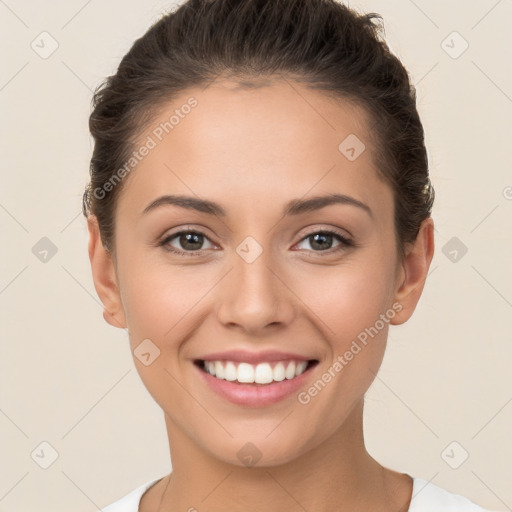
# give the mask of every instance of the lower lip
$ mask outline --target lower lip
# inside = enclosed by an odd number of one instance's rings
[[[204,371],[195,364],[193,364],[208,386],[220,396],[235,404],[250,407],[261,407],[270,405],[276,403],[297,392],[309,377],[316,364],[309,367],[300,375],[294,378],[268,384],[241,383],[219,379]]]

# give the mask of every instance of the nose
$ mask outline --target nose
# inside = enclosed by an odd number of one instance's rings
[[[271,329],[283,328],[291,323],[296,312],[296,299],[287,282],[285,275],[271,259],[271,251],[264,251],[256,260],[250,263],[246,261],[236,253],[233,259],[233,268],[222,282],[222,286],[219,290],[219,303],[217,313],[218,319],[224,326],[232,329],[237,328],[249,335],[254,336],[263,335]]]

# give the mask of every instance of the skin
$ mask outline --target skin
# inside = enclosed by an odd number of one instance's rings
[[[89,253],[95,287],[105,307],[104,318],[112,325],[129,329],[132,352],[146,338],[160,349],[160,356],[147,367],[135,356],[134,363],[144,384],[165,414],[173,471],[146,492],[139,507],[142,512],[189,510],[192,506],[201,511],[243,511],[407,511],[412,493],[412,478],[380,465],[366,450],[363,435],[363,396],[373,381],[384,356],[388,332],[388,324],[306,406],[298,402],[296,394],[268,407],[252,408],[235,405],[218,396],[200,380],[192,360],[206,354],[235,348],[256,351],[270,349],[299,353],[318,360],[303,390],[317,380],[364,330],[397,302],[401,307],[389,324],[402,324],[410,318],[421,295],[434,250],[432,218],[425,219],[415,242],[407,246],[405,260],[398,259],[393,219],[393,190],[377,176],[365,112],[347,101],[338,101],[290,80],[277,79],[248,90],[224,78],[207,87],[187,90],[160,110],[155,122],[140,137],[140,142],[193,95],[199,103],[137,166],[124,180],[115,215],[116,235],[113,255],[102,247],[96,217],[89,216]],[[282,209],[289,200],[333,193],[346,194],[370,206],[373,216],[349,204],[338,204],[292,217],[282,217]],[[183,194],[216,201],[226,210],[226,218],[167,205],[141,216],[146,206],[163,194]],[[182,228],[204,233],[200,256],[173,255],[157,243]],[[334,227],[358,245],[333,252],[341,243],[334,237],[322,252],[309,235]],[[355,161],[349,161],[337,148],[349,134],[356,134],[367,148]],[[264,250],[254,262],[248,264],[235,250],[248,235],[254,238]],[[255,467],[245,467],[236,453],[249,441],[262,453]],[[190,253],[198,250],[181,243],[179,235],[167,244]]]

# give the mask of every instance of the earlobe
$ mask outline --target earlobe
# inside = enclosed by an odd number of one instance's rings
[[[408,248],[404,262],[402,263],[401,282],[395,294],[395,301],[401,305],[401,309],[389,323],[396,325],[405,323],[412,315],[419,301],[433,256],[434,250],[434,226],[432,218],[428,217],[422,223],[415,241]]]
[[[114,264],[111,253],[105,249],[102,243],[97,219],[95,215],[90,215],[87,220],[89,236],[89,241],[88,250],[94,284],[97,293],[104,306],[103,318],[111,325],[120,328],[126,328],[126,320],[117,281]]]
[[[106,309],[104,309],[103,312],[103,317],[105,321],[114,327],[122,328],[125,329],[126,325],[124,321],[124,314],[123,317],[123,323],[117,321],[116,317],[112,314]]]

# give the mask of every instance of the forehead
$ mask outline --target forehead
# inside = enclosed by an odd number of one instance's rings
[[[152,147],[136,166],[124,185],[122,194],[136,202],[139,210],[160,194],[179,192],[211,198],[219,202],[232,200],[255,206],[262,200],[283,203],[287,199],[329,192],[347,193],[366,203],[391,201],[391,192],[378,176],[373,163],[373,149],[366,112],[362,108],[348,100],[340,100],[291,80],[280,79],[253,83],[249,87],[230,80],[216,81],[204,88],[189,88],[160,108],[152,122],[139,136],[136,148],[148,143]]]

